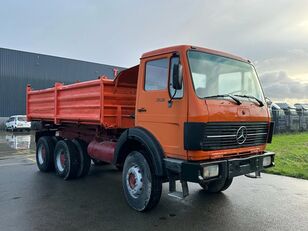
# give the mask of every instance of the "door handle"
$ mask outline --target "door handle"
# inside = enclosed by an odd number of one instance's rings
[[[143,106],[142,108],[138,108],[137,111],[140,112],[146,112],[147,111]]]

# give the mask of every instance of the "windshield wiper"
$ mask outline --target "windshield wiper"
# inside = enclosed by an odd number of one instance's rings
[[[230,94],[221,94],[219,95],[215,95],[204,97],[205,98],[213,98],[224,97],[228,97],[232,99],[236,102],[237,105],[241,105],[242,104],[240,100],[234,96]]]
[[[246,98],[253,99],[258,102],[259,106],[262,107],[264,106],[264,103],[259,99],[253,96],[247,95],[234,95],[236,96]]]

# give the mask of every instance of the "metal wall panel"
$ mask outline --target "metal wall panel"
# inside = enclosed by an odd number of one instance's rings
[[[75,60],[40,54],[32,53],[0,48],[0,117],[7,117],[16,114],[25,114],[25,94],[27,84],[30,84],[33,89],[41,89],[54,86],[54,82],[62,82],[66,84],[75,82],[95,79],[102,75],[106,75],[109,78],[113,78],[114,72],[114,68],[116,68],[120,71],[125,68],[76,60]]]

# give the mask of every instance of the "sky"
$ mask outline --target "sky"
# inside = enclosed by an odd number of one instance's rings
[[[197,0],[157,0],[153,1],[121,0],[116,1],[92,0],[29,0],[25,1],[15,0],[0,0],[0,47],[15,49],[83,60],[126,67],[138,64],[140,56],[145,52],[155,49],[178,44],[190,44],[224,51],[250,59],[257,68],[266,95],[276,100],[303,101],[308,101],[308,0],[227,0],[223,1]]]

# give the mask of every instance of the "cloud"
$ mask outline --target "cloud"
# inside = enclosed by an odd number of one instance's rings
[[[272,72],[276,70],[283,71],[287,72],[293,78],[297,75],[299,75],[304,74],[308,72],[308,64],[307,66],[308,58],[308,48],[296,48],[292,49],[282,49],[281,51],[271,55],[271,57],[265,58],[259,60],[255,60],[253,61],[259,73],[270,72]]]
[[[60,0],[46,1],[30,0],[26,2],[15,0],[3,2],[0,9],[0,25],[1,31],[0,42],[1,46],[51,54],[98,62],[103,62],[123,66],[130,66],[136,64],[141,54],[147,51],[165,46],[177,44],[192,44],[226,51],[247,57],[252,60],[272,59],[280,56],[284,50],[307,48],[308,34],[307,19],[308,1],[279,0],[274,1],[260,0],[247,0],[213,1],[199,0],[191,1],[187,0],[153,1],[106,1],[94,0],[89,3],[85,1],[64,1]]]
[[[302,83],[293,79],[288,76],[286,72],[282,71],[278,71],[280,72],[268,72],[260,75],[260,77],[266,97],[267,95],[269,98],[282,99],[286,98],[293,99],[307,99],[308,97],[308,84],[306,83]]]

